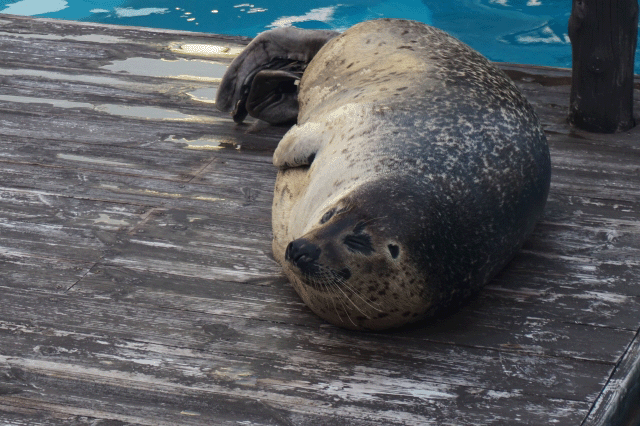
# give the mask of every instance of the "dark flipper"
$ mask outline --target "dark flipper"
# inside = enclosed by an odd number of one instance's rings
[[[288,27],[268,31],[257,36],[232,63],[224,75],[216,96],[216,107],[222,111],[231,111],[235,122],[240,123],[249,114],[263,120],[273,124],[279,124],[295,120],[297,113],[297,87],[294,82],[300,78],[307,65],[324,44],[340,33],[323,30],[304,30],[292,27]],[[268,70],[279,70],[283,72],[268,72]]]
[[[270,123],[275,124],[295,123],[298,112],[298,83],[301,77],[302,73],[297,73],[280,70],[264,70],[257,73],[252,83],[250,92],[246,102],[246,109],[251,116]]]

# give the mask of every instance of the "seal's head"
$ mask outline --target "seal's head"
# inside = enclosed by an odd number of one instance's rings
[[[415,267],[410,245],[403,241],[401,236],[393,232],[394,226],[389,217],[373,215],[357,204],[341,202],[326,209],[312,230],[299,238],[289,242],[284,253],[284,271],[307,305],[317,314],[333,324],[352,329],[384,329],[398,326],[423,317],[430,304],[426,286],[420,284],[422,274]]]

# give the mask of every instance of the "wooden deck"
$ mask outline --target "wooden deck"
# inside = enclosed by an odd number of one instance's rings
[[[0,16],[0,425],[35,425],[562,425],[630,424],[640,402],[640,139],[640,128],[618,135],[595,135],[572,130],[564,123],[569,95],[569,70],[503,65],[541,115],[551,146],[553,177],[545,217],[519,255],[487,289],[460,312],[444,320],[386,333],[349,332],[323,323],[303,305],[270,256],[270,210],[275,173],[270,156],[286,128],[268,128],[250,132],[217,111],[211,103],[219,76],[246,39],[4,16]],[[229,47],[230,51],[212,50],[207,58],[189,53],[196,43]],[[640,83],[638,79],[635,109],[640,112]]]

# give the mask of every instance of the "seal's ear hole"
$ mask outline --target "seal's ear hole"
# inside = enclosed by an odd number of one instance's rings
[[[392,257],[392,258],[396,259],[399,255],[399,250],[400,252],[399,246],[393,244],[389,244],[388,247],[390,253]]]

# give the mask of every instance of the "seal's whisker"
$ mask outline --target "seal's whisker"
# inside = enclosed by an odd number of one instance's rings
[[[326,268],[321,269],[322,277],[325,281],[326,284],[329,289],[333,290],[336,289],[341,291],[344,297],[331,297],[337,314],[338,312],[337,306],[335,304],[335,299],[338,298],[338,301],[342,304],[343,310],[348,319],[353,325],[357,327],[356,323],[352,320],[349,314],[349,311],[344,300],[345,298],[353,304],[346,294],[341,290],[338,284],[336,284],[333,275]],[[339,296],[338,291],[330,291],[329,294],[333,296]]]
[[[377,306],[373,305],[371,301],[369,301],[358,291],[347,283],[348,282],[330,269],[322,266],[320,268],[320,275],[321,279],[328,283],[332,284],[332,288],[339,290],[349,301],[360,313],[369,319],[371,319],[370,315],[364,312],[363,307],[359,306],[348,294],[344,292],[343,288],[345,288],[353,295],[359,299],[370,308],[378,312],[384,312]],[[313,281],[317,282],[320,281],[314,278]],[[338,294],[336,291],[334,294]]]
[[[338,285],[344,287],[356,296],[363,302],[375,311],[382,312],[379,305],[367,299],[361,292],[357,291],[354,287],[349,284],[347,280],[344,279],[337,274],[333,273],[333,278],[337,281]]]
[[[336,282],[332,282],[333,285],[340,290],[346,299],[363,315],[368,319],[371,319],[371,317],[361,309],[361,307],[357,304],[349,297],[340,286],[341,285],[334,283]],[[350,292],[353,294],[353,291]]]
[[[340,283],[340,284],[347,288],[347,289],[361,300],[367,305],[374,310],[378,312],[383,312],[380,308],[379,304],[373,304],[376,303],[366,299],[361,293],[357,291],[345,281],[343,279]]]
[[[336,313],[340,321],[342,321],[342,319],[339,313],[339,311],[335,302],[335,297],[330,297],[329,297]],[[333,296],[334,293],[331,292],[330,286],[330,282],[326,281],[328,282],[322,284],[326,289],[327,293],[331,296]]]
[[[325,268],[320,267],[320,276],[318,277],[306,274],[307,279],[315,285],[324,288],[330,299],[339,320],[342,322],[343,321],[336,304],[335,301],[338,292],[332,291],[335,285],[332,280],[332,274]],[[343,309],[349,320],[351,322],[355,325],[349,316],[346,307],[343,307]]]
[[[343,299],[339,299],[341,302],[343,306],[344,311],[347,317],[352,324],[357,327],[357,324],[352,320],[350,314],[349,316],[349,311],[347,308],[346,303]],[[353,302],[345,295],[345,296],[353,305]],[[331,283],[334,285],[335,287],[335,283]]]

